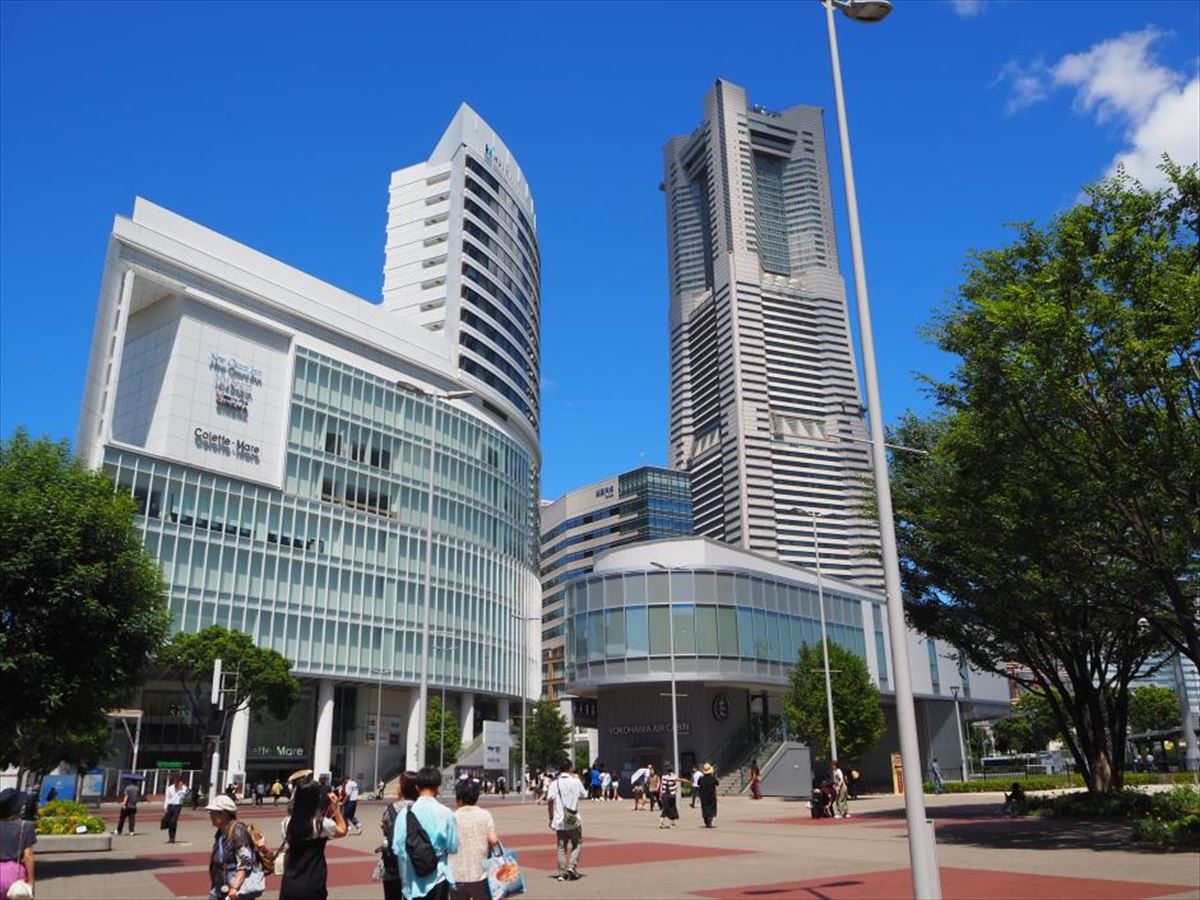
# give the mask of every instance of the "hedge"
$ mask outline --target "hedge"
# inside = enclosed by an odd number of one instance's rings
[[[966,781],[945,781],[942,793],[953,794],[1009,791],[1014,781],[1019,783],[1024,791],[1033,791],[1079,789],[1086,787],[1083,777],[1077,774],[1051,775],[1027,775],[1013,774],[1000,778]],[[1193,776],[1189,771],[1169,773],[1126,773],[1122,784],[1129,787],[1156,784],[1191,784]],[[932,781],[924,783],[924,793],[933,793]]]

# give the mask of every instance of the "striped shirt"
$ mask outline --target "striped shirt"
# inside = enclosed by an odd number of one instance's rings
[[[678,789],[678,780],[674,774],[666,773],[661,776],[661,793],[664,795],[673,795],[677,793]]]

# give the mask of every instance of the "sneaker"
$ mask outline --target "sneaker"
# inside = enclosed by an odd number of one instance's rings
[[[572,868],[567,871],[568,880],[576,881],[582,877],[576,868]]]
[[[564,874],[559,873],[556,877],[555,880],[559,882],[564,882],[568,880],[568,877]]]

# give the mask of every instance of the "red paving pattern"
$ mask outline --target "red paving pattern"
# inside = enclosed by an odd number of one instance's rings
[[[624,843],[611,843],[597,847],[585,834],[580,865],[583,871],[598,867],[618,865],[628,865],[746,854],[758,851],[693,846],[650,842]],[[518,861],[527,868],[549,870],[557,870],[556,850],[552,847],[548,849],[523,851],[518,854]]]
[[[1145,900],[1194,890],[1194,886],[1040,875],[988,870],[976,870],[942,867],[940,873],[944,900],[990,900],[1001,897],[1011,900],[1071,900],[1084,897],[1094,900]],[[911,874],[909,868],[787,882],[751,885],[696,892],[692,896],[726,900],[766,897],[776,900],[868,900],[872,898],[895,898],[905,900],[912,897]]]

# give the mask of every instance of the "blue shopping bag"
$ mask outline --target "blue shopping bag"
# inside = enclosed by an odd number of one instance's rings
[[[493,900],[500,900],[507,896],[523,893],[525,889],[523,874],[518,863],[516,852],[505,850],[501,842],[486,861],[485,867],[489,891]]]

